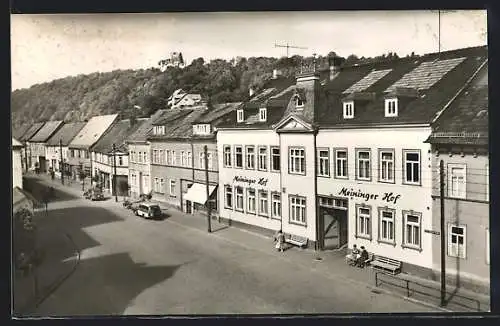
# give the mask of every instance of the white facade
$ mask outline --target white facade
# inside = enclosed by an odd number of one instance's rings
[[[22,170],[21,153],[22,147],[13,147],[12,150],[12,178],[13,188],[18,187],[22,189],[23,188],[22,175]]]
[[[128,143],[129,152],[128,171],[128,176],[131,193],[131,195],[135,197],[140,195],[149,193],[151,189],[151,174],[150,155],[150,144],[140,144]]]
[[[365,246],[369,252],[432,269],[432,233],[425,232],[432,230],[432,177],[430,145],[424,142],[432,130],[428,127],[414,128],[402,127],[400,128],[358,129],[320,130],[317,139],[317,149],[328,149],[329,155],[330,177],[317,177],[318,196],[348,199],[348,245]],[[403,155],[409,150],[420,153],[419,181],[409,185],[405,180],[406,169]],[[405,245],[408,229],[403,215],[409,211],[414,216],[420,216],[418,231],[419,245],[412,247]],[[393,228],[394,232],[393,241],[383,241],[381,226],[380,208],[394,212]],[[362,169],[356,159],[356,152],[365,150],[370,151],[370,181],[360,180],[359,174]],[[393,152],[392,175],[394,180],[382,182],[382,165],[380,160],[382,151]],[[348,178],[336,177],[336,167],[335,150],[347,150]],[[370,210],[370,237],[363,237],[359,228],[361,223],[357,211],[361,204]],[[372,137],[375,131],[378,137]]]
[[[107,175],[105,184],[104,182],[105,189],[109,190],[112,187],[110,179],[112,181],[115,174],[114,164],[113,159],[114,161],[113,155],[108,155],[97,152],[92,152],[92,178],[96,175],[105,174]],[[128,155],[124,153],[116,153],[116,176],[129,176],[128,163]]]
[[[45,155],[47,162],[49,168],[53,168],[54,172],[55,172],[55,176],[60,177],[60,163],[61,155],[60,150],[61,148],[58,146],[46,146],[45,149]],[[62,152],[63,161],[66,162],[68,157],[68,146],[62,146]]]

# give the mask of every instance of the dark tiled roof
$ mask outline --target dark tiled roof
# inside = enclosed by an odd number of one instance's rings
[[[487,82],[488,68],[486,64],[485,66],[472,83],[464,89],[463,93],[455,99],[447,109],[438,118],[433,125],[433,132],[428,141],[435,144],[446,144],[444,143],[457,144],[486,145],[488,142],[488,86]],[[486,83],[482,83],[481,80],[486,80]]]
[[[52,137],[51,136],[45,145],[51,146],[55,146],[59,145],[60,139],[62,146],[68,146],[72,140],[86,124],[86,122],[76,122],[74,123],[67,123],[62,126]]]
[[[140,125],[136,131],[129,136],[126,140],[128,142],[146,142],[149,134],[152,128],[153,124],[157,119],[161,118],[163,114],[164,114],[169,110],[162,110],[160,109],[155,112],[149,119]]]
[[[24,135],[30,128],[33,125],[23,125],[16,128],[12,128],[12,136],[17,139],[20,140]]]
[[[45,123],[46,122],[39,122],[34,124],[28,129],[28,130],[19,140],[22,142],[30,141],[30,137],[31,138],[42,128]]]
[[[347,67],[341,70],[337,77],[325,85],[324,90],[317,113],[317,122],[321,127],[358,125],[367,124],[388,124],[431,123],[437,114],[487,59],[487,46],[482,46],[425,55],[417,58],[405,58],[393,61]],[[425,78],[421,79],[422,70],[418,76],[414,76],[413,70],[423,64],[429,77],[437,75],[442,78],[434,78],[431,85],[423,84],[416,98],[407,97],[399,103],[397,117],[384,117],[384,107],[385,91],[402,79],[416,85],[420,82],[425,83]],[[365,89],[364,92],[370,92],[375,94],[375,99],[359,107],[356,102],[354,108],[355,115],[353,119],[343,119],[343,112],[342,99],[346,96],[341,93],[374,70],[385,70],[392,69],[389,73]],[[439,66],[439,60],[450,60],[458,58],[465,58],[461,60],[454,60],[458,62],[449,72],[443,73],[449,66],[443,67]],[[430,63],[435,61],[435,65]]]
[[[157,135],[149,134],[148,140],[176,139],[183,138],[189,138],[193,136],[193,128],[192,123],[198,119],[202,114],[206,113],[206,108],[201,108],[197,109],[180,109],[185,112],[181,115],[174,112],[171,112],[172,116],[176,118],[172,120],[168,115],[160,120],[164,121],[165,131],[165,135]],[[156,122],[155,125],[159,125]],[[173,110],[168,110],[169,112]]]
[[[63,121],[49,121],[44,124],[44,125],[30,140],[30,142],[46,142],[57,130],[63,123]]]
[[[113,144],[115,144],[115,149],[118,151],[123,151],[127,152],[127,148],[126,141],[127,137],[135,132],[139,128],[141,124],[147,121],[147,119],[137,119],[136,123],[132,125],[129,119],[118,121],[110,127],[96,143],[92,146],[91,151],[102,153],[108,153],[112,152],[113,148]]]
[[[236,110],[243,102],[231,102],[233,103],[214,104],[213,107],[199,117],[193,124],[202,123],[211,123],[215,121],[225,115]]]
[[[179,109],[175,108],[177,109],[171,109],[166,112],[159,118],[154,121],[153,121],[152,125],[166,125],[172,123],[177,120],[182,118],[187,115],[191,113],[192,109]]]

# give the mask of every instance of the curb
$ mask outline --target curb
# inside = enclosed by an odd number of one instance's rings
[[[76,244],[69,234],[65,233],[65,235],[74,247],[74,253],[72,257],[75,262],[72,267],[67,273],[63,274],[46,287],[47,291],[38,295],[39,296],[34,298],[22,309],[20,309],[20,314],[26,314],[31,312],[35,309],[42,303],[62,285],[75,271],[80,261],[80,251]]]

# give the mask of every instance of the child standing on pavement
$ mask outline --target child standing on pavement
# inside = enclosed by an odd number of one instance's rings
[[[275,247],[278,251],[283,252],[284,250],[284,242],[285,238],[283,233],[281,229],[275,234],[274,240],[276,241]]]

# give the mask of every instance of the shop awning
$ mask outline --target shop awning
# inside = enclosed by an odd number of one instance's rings
[[[184,199],[204,205],[205,204],[207,200],[206,189],[206,184],[194,183],[187,191],[185,195],[184,194]],[[210,185],[209,186],[209,193],[211,196],[214,190],[215,190],[216,186]]]

